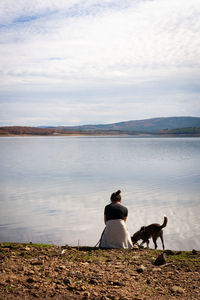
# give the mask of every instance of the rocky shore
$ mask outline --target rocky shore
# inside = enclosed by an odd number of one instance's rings
[[[0,243],[0,299],[4,300],[9,299],[84,299],[119,300],[172,299],[200,299],[200,251],[176,251],[166,250],[166,252],[147,249],[137,249],[127,250],[123,249],[101,250],[97,248],[85,247],[62,247],[51,245],[21,244],[14,243]]]

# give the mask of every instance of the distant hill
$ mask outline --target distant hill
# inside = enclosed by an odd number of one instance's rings
[[[78,131],[99,131],[97,130],[106,131],[112,131],[129,132],[152,133],[157,133],[163,130],[168,130],[181,128],[196,127],[200,127],[200,117],[167,117],[163,118],[156,118],[140,120],[134,120],[116,123],[108,124],[91,125],[73,126],[66,126],[54,127],[54,129],[65,131],[69,131],[73,130]]]
[[[4,127],[0,127],[0,135],[51,135],[56,131],[53,129],[46,129],[34,127],[18,126],[6,126]]]
[[[127,134],[132,135],[147,134],[151,134],[158,135],[156,134],[167,135],[173,135],[200,136],[200,117],[168,117],[164,118],[156,118],[141,120],[135,120],[116,123],[108,124],[89,125],[71,126],[61,126],[57,127],[51,126],[32,127],[12,126],[0,127],[0,136],[7,135],[61,135],[65,134],[70,135],[84,134],[91,135],[114,135]]]

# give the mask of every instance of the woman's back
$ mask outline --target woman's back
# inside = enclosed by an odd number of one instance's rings
[[[118,203],[111,203],[105,207],[105,209],[104,213],[106,216],[106,220],[120,219],[124,220],[125,216],[126,218],[128,214],[128,211],[126,207]]]

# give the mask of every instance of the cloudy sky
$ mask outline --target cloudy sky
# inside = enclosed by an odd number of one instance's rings
[[[0,0],[0,125],[71,125],[95,123],[106,123],[155,117],[180,116],[200,116],[200,0],[53,0]]]

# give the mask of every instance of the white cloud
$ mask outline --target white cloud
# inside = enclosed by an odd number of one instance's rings
[[[157,1],[122,1],[100,1],[96,0],[90,1],[75,0],[67,1],[34,1],[30,6],[30,1],[4,1],[0,2],[0,18],[3,25],[0,29],[1,34],[0,63],[0,75],[1,85],[0,96],[4,101],[3,93],[8,92],[13,97],[26,94],[28,100],[34,105],[33,94],[37,91],[39,98],[45,101],[45,93],[50,92],[54,95],[63,91],[63,95],[73,93],[73,98],[86,105],[92,105],[91,100],[87,98],[88,94],[97,95],[93,98],[98,99],[98,93],[103,91],[105,98],[99,97],[101,103],[109,103],[110,99],[118,99],[120,95],[124,105],[134,98],[134,93],[139,91],[142,109],[142,98],[147,99],[147,89],[149,93],[149,107],[152,100],[158,101],[161,115],[163,102],[160,102],[160,90],[167,92],[170,100],[179,96],[181,101],[183,92],[185,99],[193,100],[194,91],[189,91],[183,85],[195,81],[199,77],[200,43],[199,33],[200,29],[200,6],[198,0]],[[87,115],[80,111],[74,110],[77,119],[87,123]],[[105,111],[102,107],[98,118],[104,120]],[[113,117],[110,111],[110,120],[118,117],[113,107]],[[127,119],[129,115],[125,111],[120,120]],[[178,107],[174,106],[174,115],[179,113]],[[187,100],[182,108],[188,107]],[[59,119],[59,113],[54,119]],[[55,108],[58,103],[54,100]],[[112,100],[109,105],[114,105]],[[151,88],[147,88],[148,84]],[[70,97],[66,96],[66,100]]]

